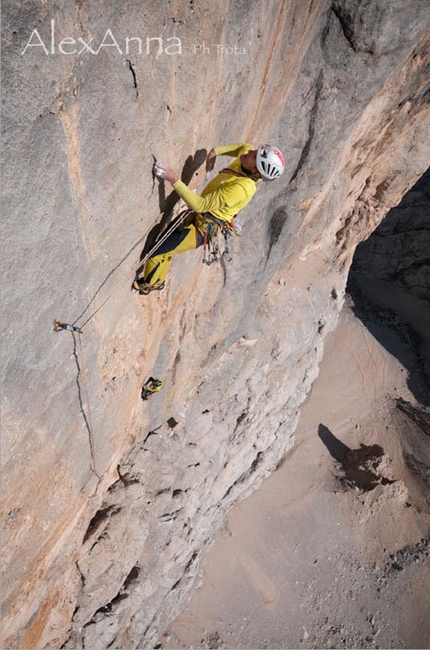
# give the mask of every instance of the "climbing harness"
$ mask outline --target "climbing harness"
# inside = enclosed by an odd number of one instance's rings
[[[233,256],[230,253],[229,239],[235,234],[241,237],[242,227],[236,216],[232,218],[230,222],[223,221],[214,217],[209,212],[202,215],[206,218],[207,222],[203,240],[203,263],[209,265],[222,260],[231,261]],[[219,237],[220,233],[224,238],[224,250],[220,255]]]
[[[209,265],[215,262],[222,261],[232,261],[232,256],[230,253],[229,238],[234,234],[241,237],[242,231],[242,226],[236,215],[229,221],[225,221],[214,217],[211,213],[207,212],[202,215],[208,221],[204,235],[203,248],[203,263]],[[237,172],[227,167],[219,172],[238,177],[250,176],[249,174]],[[224,250],[220,255],[220,250],[218,238],[219,234],[222,234],[224,238]]]
[[[164,387],[164,383],[161,379],[157,379],[150,377],[147,381],[142,387],[141,394],[141,398],[146,401],[156,392],[160,391]]]

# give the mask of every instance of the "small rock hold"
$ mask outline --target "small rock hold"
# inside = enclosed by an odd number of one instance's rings
[[[6,519],[7,522],[11,521],[19,514],[20,510],[20,508],[14,508],[9,511],[7,516]]]

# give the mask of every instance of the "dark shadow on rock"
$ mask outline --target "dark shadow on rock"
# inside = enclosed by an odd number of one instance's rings
[[[370,445],[360,444],[359,449],[351,449],[341,441],[324,425],[320,424],[318,428],[318,436],[326,447],[331,455],[339,464],[340,475],[338,477],[341,484],[348,488],[357,489],[364,491],[371,491],[379,484],[385,485],[395,482],[380,475],[377,471],[379,465],[384,455],[384,449],[378,445]]]
[[[395,294],[388,284],[378,280],[370,274],[356,274],[353,270],[348,279],[347,292],[352,298],[354,315],[359,318],[376,340],[393,356],[398,359],[408,373],[407,380],[408,387],[417,401],[430,407],[430,380],[428,364],[423,357],[423,350],[428,344],[409,319],[401,316],[393,301],[389,307],[386,299]],[[405,305],[410,297],[405,293],[396,300],[397,304]]]
[[[408,386],[418,402],[430,407],[430,174],[430,168],[403,198],[399,205],[388,212],[385,218],[368,239],[357,246],[348,279],[347,290],[354,304],[354,313],[365,325],[380,344],[399,360],[408,372]]]
[[[398,409],[407,415],[410,420],[416,424],[423,433],[430,437],[430,409],[415,405],[413,405],[401,398],[397,398],[395,401]]]
[[[350,448],[334,436],[330,430],[324,425],[320,424],[318,428],[318,435],[323,443],[326,447],[333,458],[339,462],[343,463],[345,457]]]
[[[428,511],[430,506],[430,443],[429,439],[430,435],[430,408],[417,404],[412,404],[400,398],[395,399],[397,409],[405,416],[404,421],[404,425],[400,429],[400,440],[402,447],[403,457],[408,468],[417,483],[418,489],[418,509]],[[414,491],[416,499],[417,492]],[[421,499],[424,495],[424,501]]]
[[[283,228],[288,216],[285,207],[281,207],[276,209],[274,213],[270,219],[269,226],[269,242],[268,251],[266,257],[266,267],[272,250],[272,249],[277,243],[282,232]]]

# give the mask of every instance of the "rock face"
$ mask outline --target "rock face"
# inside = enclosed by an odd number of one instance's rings
[[[295,434],[295,445],[257,491],[230,508],[223,528],[204,559],[198,586],[184,608],[160,639],[164,648],[427,648],[430,635],[427,598],[430,575],[429,504],[428,476],[430,446],[428,411],[411,405],[404,366],[379,343],[345,303],[335,329],[325,338],[323,357],[311,393],[303,405]]]
[[[231,504],[257,487],[291,446],[300,406],[317,374],[325,334],[333,328],[342,305],[347,274],[356,244],[367,237],[427,168],[429,139],[428,75],[430,7],[420,0],[385,4],[354,1],[226,2],[111,3],[81,0],[75,3],[3,2],[3,201],[4,209],[3,376],[3,648],[53,647],[140,647],[154,643],[190,591],[199,562]],[[130,284],[143,244],[163,214],[163,225],[182,207],[167,187],[155,185],[150,174],[154,157],[183,167],[183,177],[194,189],[203,187],[202,158],[212,145],[240,141],[275,141],[287,155],[287,167],[280,183],[262,186],[243,216],[245,235],[234,243],[234,260],[223,267],[203,267],[199,251],[175,258],[165,291],[142,299],[130,293]],[[140,401],[140,386],[150,375],[163,377],[166,387],[147,402]],[[53,319],[86,325],[82,335],[52,331]]]
[[[409,384],[417,399],[424,404],[430,405],[430,175],[430,168],[403,199],[397,207],[393,208],[371,237],[357,247],[349,278],[348,289],[353,298],[357,312],[377,338],[390,327],[392,331],[390,345],[394,352],[406,359],[408,355],[402,354],[402,348],[412,349],[414,353],[407,364],[410,375]]]

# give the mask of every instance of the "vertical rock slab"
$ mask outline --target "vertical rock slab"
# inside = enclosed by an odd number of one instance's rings
[[[229,504],[257,487],[291,445],[298,411],[317,373],[325,333],[334,326],[342,303],[347,272],[356,243],[365,238],[428,166],[428,5],[418,0],[381,7],[362,2],[216,2],[123,3],[90,2],[39,4],[29,1],[3,3],[3,185],[4,224],[3,413],[4,541],[3,646],[12,647],[140,646],[153,641],[189,591],[201,552],[211,542]],[[203,186],[202,159],[214,143],[275,140],[288,156],[282,184],[262,187],[243,215],[247,234],[235,243],[234,261],[226,268],[203,268],[198,254],[176,259],[165,292],[145,300],[130,294],[130,281],[145,239],[164,213],[181,208],[169,189],[154,185],[151,172],[154,157],[179,166],[193,189]],[[165,379],[166,388],[147,405],[140,400],[140,386],[154,371]],[[86,324],[82,335],[51,331],[53,319]]]

